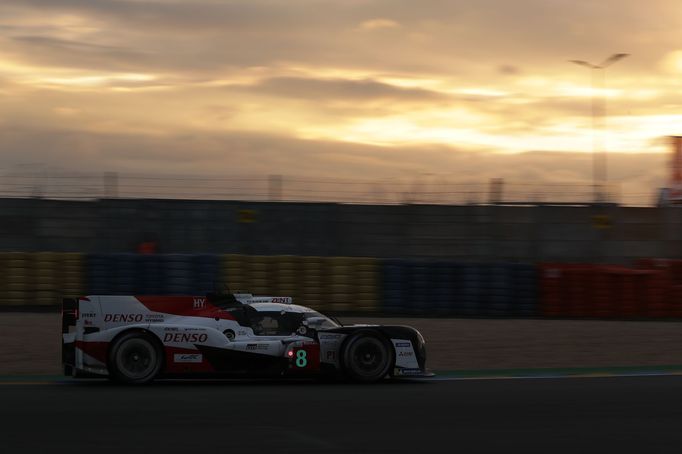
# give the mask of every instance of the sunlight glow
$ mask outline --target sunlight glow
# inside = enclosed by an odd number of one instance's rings
[[[110,74],[108,75],[93,75],[83,76],[61,77],[49,77],[32,79],[36,83],[44,83],[58,85],[82,87],[93,87],[114,84],[117,82],[146,82],[156,80],[155,76],[140,74]]]

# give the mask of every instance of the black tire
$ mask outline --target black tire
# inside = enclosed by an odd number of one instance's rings
[[[110,351],[109,358],[109,370],[110,376],[114,381],[127,384],[145,384],[151,382],[158,374],[161,369],[163,361],[163,353],[156,340],[148,334],[136,332],[131,332],[117,339]]]
[[[386,377],[390,372],[394,364],[394,352],[392,347],[388,340],[383,336],[373,331],[360,331],[351,335],[346,341],[342,353],[344,374],[353,381],[364,383],[370,383],[379,381]]]

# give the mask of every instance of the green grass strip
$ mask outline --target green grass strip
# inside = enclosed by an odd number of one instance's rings
[[[506,369],[448,370],[435,371],[437,376],[459,378],[502,378],[525,377],[557,377],[580,376],[613,376],[636,375],[673,375],[682,374],[682,365],[661,365],[659,366],[633,366],[609,367],[565,368],[528,368]]]

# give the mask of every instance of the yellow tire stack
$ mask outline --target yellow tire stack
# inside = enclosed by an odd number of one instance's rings
[[[223,256],[222,263],[222,278],[232,292],[239,293],[250,292],[249,283],[248,256],[237,254],[227,254]]]
[[[41,306],[47,306],[59,304],[57,266],[57,254],[50,252],[39,252],[31,254],[33,259],[32,268],[30,271],[31,289],[30,293],[32,302],[29,304]]]
[[[328,308],[324,285],[324,281],[323,258],[314,256],[304,256],[299,258],[300,263],[299,272],[299,277],[300,297],[298,303],[305,306],[322,311],[329,309]]]
[[[275,283],[273,296],[287,296],[292,297],[295,303],[300,303],[300,293],[299,295],[300,281],[299,270],[300,262],[299,257],[290,255],[284,255],[272,257],[273,273],[272,277]]]
[[[354,305],[354,301],[352,301],[353,277],[353,259],[348,257],[326,257],[324,259],[326,274],[326,285],[327,289],[326,293],[329,301],[329,310],[335,312],[347,312],[352,310]]]
[[[30,297],[31,285],[30,279],[31,269],[31,258],[30,254],[21,252],[8,252],[2,254],[4,265],[4,280],[3,303],[6,305],[16,306],[21,305],[29,305],[33,304]]]
[[[265,296],[272,295],[275,287],[271,270],[274,258],[270,256],[248,256],[249,282],[249,289],[248,291],[254,295],[261,295]]]
[[[223,278],[233,292],[241,291],[259,295],[292,297],[294,302],[320,311],[345,312],[373,312],[377,310],[379,299],[378,289],[379,271],[379,261],[373,258],[298,256],[251,256],[232,254],[226,254],[222,259]]]
[[[0,305],[8,305],[8,292],[7,283],[8,285],[7,276],[6,253],[0,253]]]
[[[352,311],[369,312],[374,312],[378,310],[379,302],[379,294],[378,290],[379,284],[379,263],[377,259],[373,258],[355,258],[353,261],[353,290],[352,290],[354,306]]]
[[[85,283],[84,260],[84,254],[80,253],[56,253],[56,269],[58,297],[58,302],[61,302],[61,298],[68,297],[74,297],[83,296],[87,292]]]

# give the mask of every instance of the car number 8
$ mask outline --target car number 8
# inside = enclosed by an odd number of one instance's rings
[[[296,359],[295,363],[297,367],[302,368],[303,368],[307,366],[307,352],[304,350],[298,350],[296,355]]]

